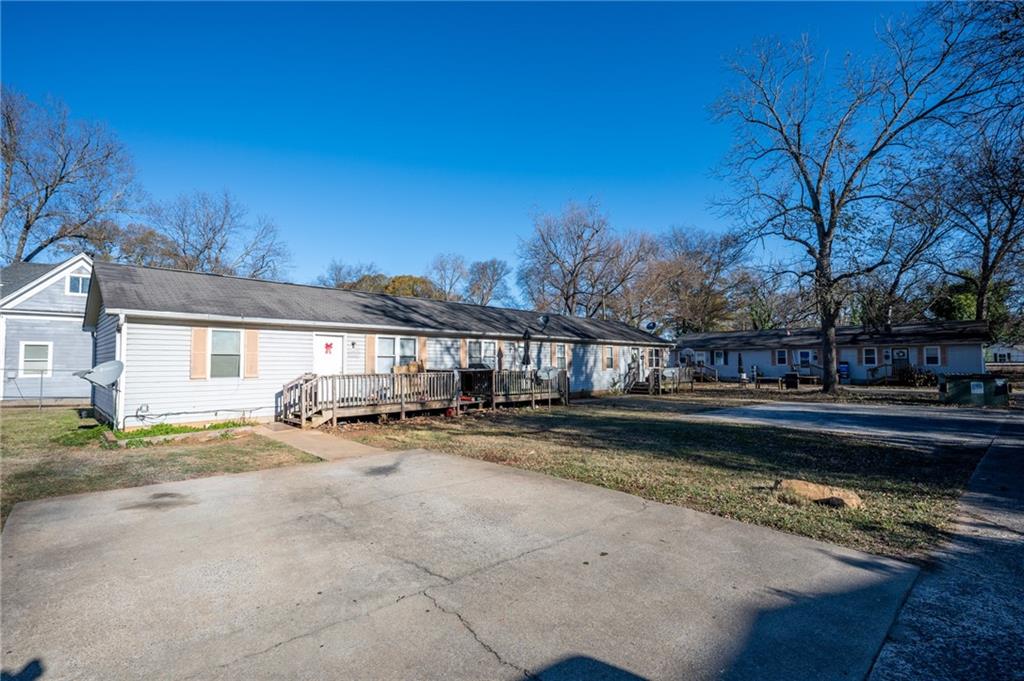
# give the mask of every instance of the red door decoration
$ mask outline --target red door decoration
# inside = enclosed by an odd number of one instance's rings
[[[324,344],[324,350],[327,355],[331,354],[333,349],[333,343],[329,342]]]

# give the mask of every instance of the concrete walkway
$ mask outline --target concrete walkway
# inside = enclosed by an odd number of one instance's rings
[[[910,565],[593,486],[465,458],[412,450],[310,466],[292,467],[21,503],[14,507],[2,535],[2,616],[0,626],[4,671],[41,670],[46,679],[393,680],[632,679],[849,681],[864,678],[918,570]]]
[[[373,447],[315,430],[304,430],[284,425],[275,424],[261,427],[256,432],[261,435],[303,451],[326,461],[339,461],[383,453],[385,450]]]
[[[872,671],[870,681],[953,680],[1019,681],[1024,678],[1024,424],[1019,420],[1006,424],[978,467],[961,502],[959,519],[946,544],[936,553],[934,564],[922,571]]]

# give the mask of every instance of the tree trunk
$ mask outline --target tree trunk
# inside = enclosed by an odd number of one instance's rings
[[[822,382],[822,392],[829,394],[838,394],[839,385],[837,362],[836,330],[839,313],[838,306],[828,301],[822,301],[820,313],[822,337],[821,358],[821,364],[823,369]]]

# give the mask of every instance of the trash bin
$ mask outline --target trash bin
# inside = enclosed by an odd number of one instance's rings
[[[789,372],[784,375],[784,385],[786,390],[797,390],[800,386],[800,380],[799,373],[795,372]]]
[[[941,402],[951,404],[965,404],[983,406],[1009,406],[1010,383],[1006,377],[995,374],[947,374],[939,376],[938,388]]]

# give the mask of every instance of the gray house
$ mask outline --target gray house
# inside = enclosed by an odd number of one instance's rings
[[[0,399],[7,403],[44,400],[50,402],[89,403],[92,386],[72,373],[76,371],[90,368],[93,364],[93,340],[90,332],[83,330],[82,322],[91,279],[92,261],[86,254],[79,254],[61,263],[52,264],[30,263],[16,263],[0,270],[0,364],[3,368],[3,377],[0,383]]]
[[[981,373],[985,371],[984,345],[991,339],[986,322],[936,321],[895,325],[888,329],[867,329],[861,326],[840,327],[837,331],[838,363],[846,365],[849,382],[859,384],[882,382],[894,376],[904,367],[926,370],[938,375],[950,373]],[[760,376],[777,377],[792,371],[820,379],[822,369],[818,354],[822,343],[820,330],[811,328],[694,333],[678,337],[675,353],[677,361],[703,367],[710,375],[720,379],[737,380],[742,372],[752,377],[755,366]]]
[[[235,418],[270,419],[277,417],[286,387],[309,373],[333,378],[316,388],[317,400],[329,392],[348,402],[363,404],[370,398],[385,402],[394,392],[395,376],[414,363],[421,372],[417,392],[429,392],[450,378],[456,369],[482,368],[508,372],[549,367],[565,371],[573,392],[600,392],[620,387],[630,367],[658,365],[672,344],[623,323],[539,314],[534,312],[145,267],[96,263],[86,309],[85,326],[95,331],[97,363],[117,359],[124,363],[124,373],[113,388],[96,390],[93,403],[99,415],[118,426],[130,428],[158,422],[202,422]]]

